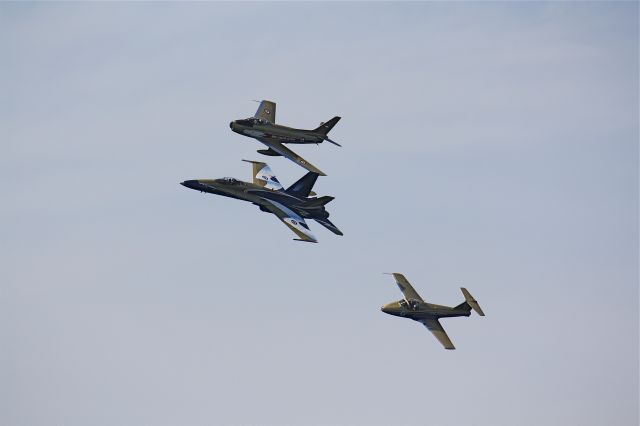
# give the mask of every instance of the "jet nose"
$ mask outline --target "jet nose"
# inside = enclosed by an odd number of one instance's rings
[[[196,188],[197,182],[196,180],[187,180],[180,183],[181,185],[191,189],[195,189]]]
[[[233,131],[233,128],[234,122],[230,122],[229,126]]]
[[[380,310],[385,313],[387,313],[387,311],[386,306],[381,306]]]

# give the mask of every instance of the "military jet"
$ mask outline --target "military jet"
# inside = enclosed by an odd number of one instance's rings
[[[319,174],[315,172],[309,172],[285,190],[267,164],[255,161],[242,160],[253,164],[253,182],[244,182],[231,178],[188,180],[180,183],[185,187],[199,191],[228,197],[250,202],[259,207],[261,211],[272,213],[277,217],[298,236],[295,240],[316,243],[317,241],[304,219],[313,219],[337,235],[344,235],[333,223],[328,220],[329,215],[324,206],[335,198],[328,196],[316,197],[312,189],[317,179]]]
[[[342,118],[337,116],[326,122],[321,123],[319,127],[312,130],[297,129],[275,124],[276,103],[266,100],[262,100],[257,111],[253,117],[232,121],[229,126],[233,131],[242,135],[254,138],[266,145],[268,149],[259,150],[256,152],[269,156],[282,156],[292,161],[311,172],[324,176],[323,172],[288,148],[283,144],[317,144],[327,141],[338,146],[342,146],[327,137],[328,133],[337,123]]]
[[[484,313],[477,302],[473,297],[465,288],[460,288],[465,298],[464,302],[454,307],[450,307],[428,303],[424,301],[402,274],[398,273],[392,273],[398,286],[402,292],[405,298],[399,301],[390,303],[381,307],[382,312],[392,315],[409,318],[422,323],[439,341],[443,345],[445,349],[456,349],[438,320],[438,319],[447,317],[470,316],[471,309],[475,310],[480,316],[484,316]]]

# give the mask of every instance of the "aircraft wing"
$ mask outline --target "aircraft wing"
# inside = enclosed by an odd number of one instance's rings
[[[442,326],[437,319],[426,319],[421,321],[426,328],[435,336],[445,349],[455,349],[455,347],[452,343]]]
[[[326,176],[326,174],[316,167],[294,152],[281,143],[276,141],[265,138],[260,138],[259,140],[274,151],[286,158],[290,160],[309,171],[316,173],[322,176]]]
[[[271,123],[275,123],[276,104],[277,103],[265,100],[261,100],[259,107],[254,116],[255,117],[267,121]]]
[[[299,237],[300,241],[312,242],[317,243],[317,240],[311,232],[303,218],[287,207],[282,204],[272,200],[261,198],[263,202],[261,205],[276,216]]]
[[[392,273],[395,279],[398,286],[402,292],[406,300],[415,299],[421,301],[425,301],[421,297],[415,290],[405,277],[399,273]]]

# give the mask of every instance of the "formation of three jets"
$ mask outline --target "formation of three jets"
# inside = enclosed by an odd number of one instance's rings
[[[258,207],[262,211],[272,213],[297,235],[297,241],[317,242],[304,219],[313,219],[337,235],[344,235],[330,220],[325,205],[335,198],[328,196],[317,197],[312,190],[318,176],[326,176],[323,172],[288,148],[283,144],[316,144],[326,141],[341,146],[328,138],[328,133],[341,118],[337,116],[313,130],[297,129],[275,124],[276,103],[263,100],[254,116],[250,118],[237,120],[230,123],[230,127],[234,132],[254,138],[265,144],[268,148],[257,152],[269,156],[282,156],[309,170],[306,174],[288,188],[283,187],[266,163],[256,161],[242,160],[253,164],[253,182],[245,182],[232,178],[188,180],[181,183],[185,187],[203,192],[224,196],[250,202]],[[447,317],[469,316],[472,309],[482,316],[485,316],[477,302],[465,288],[461,288],[465,301],[454,307],[449,307],[425,302],[401,273],[393,273],[396,283],[404,295],[404,299],[384,305],[381,309],[383,313],[408,318],[420,322],[433,334],[446,349],[456,349],[438,320]]]

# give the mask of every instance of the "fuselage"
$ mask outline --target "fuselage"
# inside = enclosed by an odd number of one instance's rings
[[[230,123],[230,127],[233,131],[242,135],[258,139],[270,139],[282,143],[301,144],[320,143],[324,141],[325,135],[309,130],[293,128],[272,123],[254,118],[236,120]]]
[[[309,200],[313,200],[313,198],[300,198],[290,194],[285,191],[271,190],[255,184],[234,179],[235,178],[222,178],[218,179],[210,179],[188,180],[181,183],[182,185],[191,189],[250,202],[260,207],[262,211],[268,211],[263,207],[266,199],[279,203],[294,211],[304,218],[316,218],[325,219],[330,215],[323,206],[320,208],[307,209],[302,205]]]
[[[413,300],[407,301],[403,299],[402,300],[384,305],[381,309],[382,312],[396,316],[408,318],[418,321],[425,319],[436,319],[446,317],[470,316],[470,308],[455,308],[441,305],[433,304],[417,300]]]

